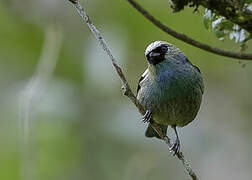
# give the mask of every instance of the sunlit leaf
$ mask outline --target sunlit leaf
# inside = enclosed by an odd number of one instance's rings
[[[220,23],[221,23],[224,18],[225,17],[221,17],[212,22],[212,28],[215,29],[217,28]]]
[[[203,22],[206,29],[209,29],[210,25],[210,24],[212,21],[212,19],[213,15],[211,10],[206,9],[205,12],[204,16],[203,17]]]

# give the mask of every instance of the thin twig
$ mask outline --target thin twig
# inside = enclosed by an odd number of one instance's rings
[[[172,36],[180,40],[199,48],[206,51],[223,56],[239,59],[248,60],[252,60],[252,54],[238,53],[233,52],[224,50],[211,46],[208,45],[195,40],[181,33],[179,33],[173,30],[167,26],[162,23],[157,19],[153,16],[139,4],[133,0],[127,0],[132,6],[146,18],[150,21],[156,26],[163,31]]]
[[[78,0],[69,0],[82,18],[88,26],[91,31],[99,43],[102,48],[107,54],[111,60],[112,64],[120,78],[122,83],[123,94],[130,98],[130,99],[135,105],[139,111],[142,115],[145,113],[144,109],[138,102],[128,83],[122,70],[119,64],[116,59],[113,55],[105,40],[102,36],[101,34],[91,21],[87,14],[83,8],[80,4]],[[195,173],[190,164],[184,157],[182,153],[183,152],[181,152],[177,154],[178,159],[182,162],[183,166],[187,172],[193,180],[198,180],[198,179]],[[170,139],[166,136],[164,136],[158,126],[157,125],[156,127],[154,123],[152,126],[155,131],[159,134],[168,145],[170,148],[171,146]]]

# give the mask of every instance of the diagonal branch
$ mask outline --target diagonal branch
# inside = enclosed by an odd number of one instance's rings
[[[159,20],[154,17],[140,5],[136,2],[133,0],[127,0],[132,6],[146,18],[150,21],[156,26],[163,31],[179,40],[183,41],[194,46],[206,51],[223,56],[239,59],[248,60],[252,60],[252,54],[238,53],[233,52],[224,50],[211,46],[208,45],[195,40],[181,33],[179,33],[173,30],[159,21]]]
[[[79,0],[69,0],[87,25],[95,37],[102,49],[106,52],[110,59],[112,63],[112,64],[120,78],[122,83],[123,94],[127,96],[135,105],[139,111],[142,115],[145,113],[144,109],[138,102],[127,81],[119,64],[116,59],[113,55],[105,40],[102,36],[101,34],[91,21],[87,14],[81,5],[80,6]],[[184,168],[187,172],[191,178],[193,180],[198,180],[198,178],[191,166],[189,162],[185,159],[182,153],[183,152],[181,152],[176,155],[178,158],[182,163]],[[168,137],[162,134],[162,132],[156,124],[151,125],[155,131],[159,134],[168,145],[170,147],[172,146],[169,137]]]

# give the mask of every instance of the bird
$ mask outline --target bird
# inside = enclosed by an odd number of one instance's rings
[[[144,135],[149,138],[154,137],[161,139],[166,137],[168,125],[175,131],[176,138],[169,150],[173,152],[173,156],[179,153],[181,144],[177,130],[177,127],[184,127],[194,120],[200,108],[204,91],[204,86],[202,74],[198,67],[192,64],[180,49],[165,41],[154,41],[148,45],[145,51],[145,55],[148,63],[148,67],[142,75],[139,81],[137,89],[137,94],[136,96],[137,100],[144,109],[145,113],[142,117],[142,121],[145,123],[149,123]],[[156,132],[151,126],[155,124],[161,131],[161,135]]]

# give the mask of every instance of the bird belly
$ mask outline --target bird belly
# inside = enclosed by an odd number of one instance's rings
[[[197,114],[200,107],[201,101],[201,96],[202,95],[198,94],[195,96],[191,96],[189,93],[188,95],[177,97],[171,99],[167,99],[167,101],[160,104],[158,108],[154,108],[153,111],[153,119],[158,123],[164,125],[174,125],[182,127],[188,124],[193,121]]]
[[[200,107],[202,95],[201,91],[197,87],[189,85],[185,87],[169,86],[163,87],[157,86],[154,84],[150,84],[149,86],[147,85],[139,91],[137,98],[142,106],[147,110],[151,110],[153,119],[156,123],[164,125],[174,125],[182,127],[194,120]]]

